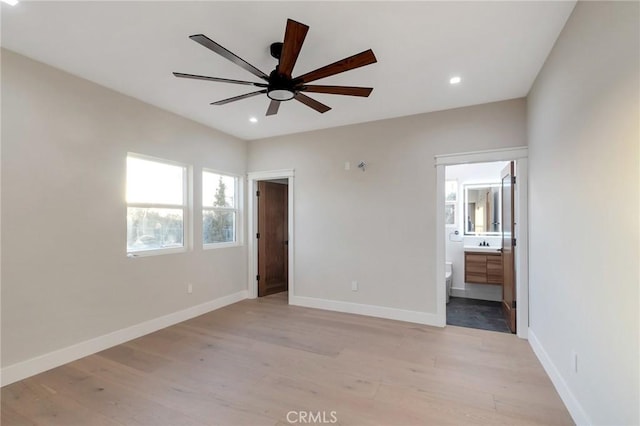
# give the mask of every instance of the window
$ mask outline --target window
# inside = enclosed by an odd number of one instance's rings
[[[203,171],[202,178],[203,232],[203,245],[210,247],[219,247],[223,246],[236,245],[238,240],[237,232],[238,216],[238,178],[236,177],[217,173],[209,171]]]
[[[456,211],[457,201],[457,195],[458,185],[456,180],[445,180],[445,226],[455,226],[457,222],[457,215]]]
[[[129,154],[127,160],[126,198],[127,202],[127,253],[145,252],[153,254],[184,251],[185,245],[185,222],[187,215],[187,167],[175,163]]]

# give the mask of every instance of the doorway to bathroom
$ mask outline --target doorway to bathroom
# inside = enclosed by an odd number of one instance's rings
[[[511,163],[503,161],[496,162],[465,164],[446,166],[445,173],[445,229],[447,308],[447,325],[453,325],[504,332],[511,332],[502,310],[503,288],[502,228],[501,217],[502,197],[500,179],[502,170]]]
[[[528,291],[526,253],[527,246],[526,217],[526,189],[527,153],[526,148],[511,149],[436,157],[438,192],[438,212],[437,221],[440,232],[437,250],[439,292],[438,311],[444,324],[484,329],[516,334],[526,339],[528,326]],[[518,173],[517,185],[514,177]]]

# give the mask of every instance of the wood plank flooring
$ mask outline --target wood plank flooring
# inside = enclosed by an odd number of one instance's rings
[[[1,388],[1,425],[110,425],[186,426],[217,425],[277,425],[321,423],[344,425],[555,425],[574,424],[527,342],[508,334],[449,326],[443,329],[395,321],[288,306],[284,293],[255,300],[246,300]]]

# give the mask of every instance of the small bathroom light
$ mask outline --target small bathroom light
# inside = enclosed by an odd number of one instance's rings
[[[459,76],[455,76],[451,78],[450,79],[449,81],[451,85],[459,84],[461,81],[461,77]]]
[[[14,5],[18,4],[18,0],[1,0],[2,2],[7,4],[11,6],[16,6]]]
[[[252,117],[249,118],[249,121],[252,123],[257,123],[258,121],[258,119],[257,118],[252,116]]]

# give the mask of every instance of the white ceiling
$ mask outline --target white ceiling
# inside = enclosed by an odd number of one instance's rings
[[[2,3],[2,46],[159,107],[244,139],[254,139],[516,98],[526,95],[573,8],[576,1],[490,2],[185,2],[176,1],[124,2],[29,2],[12,7]],[[250,86],[174,78],[172,71],[243,80],[260,81],[251,74],[189,39],[189,35],[201,32],[268,74],[277,63],[269,54],[269,44],[282,40],[287,17],[309,25],[310,29],[293,73],[296,76],[370,48],[374,50],[378,63],[320,80],[313,83],[375,87],[369,98],[319,94],[310,96],[332,107],[331,111],[321,114],[295,101],[284,102],[276,116],[265,117],[269,99],[263,95],[221,106],[209,106],[210,102],[256,90]],[[452,75],[461,75],[463,82],[455,87],[448,84]],[[258,124],[248,122],[250,116],[258,117]]]

